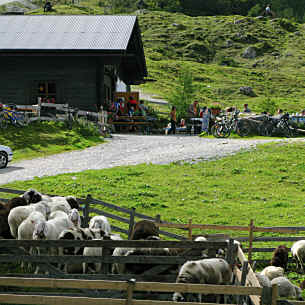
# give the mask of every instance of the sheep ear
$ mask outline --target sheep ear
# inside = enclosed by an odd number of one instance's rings
[[[35,224],[35,221],[33,220],[30,221],[32,222],[30,223]]]

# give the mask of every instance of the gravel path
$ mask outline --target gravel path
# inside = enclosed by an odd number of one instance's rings
[[[124,165],[132,165],[144,163],[163,164],[183,160],[188,161],[213,159],[232,154],[244,149],[249,149],[254,148],[256,144],[266,143],[271,141],[265,140],[214,139],[208,139],[195,136],[175,135],[176,136],[153,135],[149,136],[143,135],[125,135],[116,134],[106,143],[80,151],[68,152],[47,157],[40,158],[12,163],[5,169],[0,170],[0,185],[19,180],[29,180],[35,177],[51,176],[63,173],[79,172],[90,169],[101,169]]]

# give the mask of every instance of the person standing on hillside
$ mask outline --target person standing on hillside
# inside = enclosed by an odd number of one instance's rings
[[[275,17],[275,15],[271,10],[271,6],[269,3],[266,7],[264,12],[263,15],[269,17],[267,16],[274,17]]]
[[[170,119],[171,127],[168,131],[168,135],[169,134],[172,132],[174,134],[176,134],[176,121],[177,123],[176,114],[176,107],[174,106],[172,106],[172,109],[170,113]]]

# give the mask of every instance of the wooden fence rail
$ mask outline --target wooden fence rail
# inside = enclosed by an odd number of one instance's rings
[[[171,292],[213,294],[220,294],[240,296],[257,296],[262,297],[262,304],[269,305],[276,305],[277,286],[273,286],[269,291],[268,299],[263,298],[263,288],[259,287],[245,287],[226,285],[213,285],[174,283],[137,282],[132,279],[126,282],[120,281],[108,281],[94,280],[96,281],[82,280],[52,279],[39,278],[35,279],[31,278],[18,278],[2,277],[0,280],[0,286],[10,287],[20,287],[25,288],[27,287],[67,289],[92,289],[126,291],[126,299],[75,297],[35,295],[35,292],[31,295],[25,295],[21,292],[3,293],[0,294],[0,302],[14,304],[48,304],[52,305],[57,304],[69,304],[80,305],[85,303],[92,305],[134,304],[137,305],[176,305],[176,302],[168,301],[138,300],[134,298],[134,291],[151,292]],[[181,302],[182,305],[188,305],[192,303]],[[271,303],[266,300],[276,300]],[[208,305],[208,303],[196,303]]]
[[[76,198],[82,207],[81,209],[83,214],[84,222],[84,226],[88,225],[91,216],[95,214],[102,215],[114,220],[118,223],[123,225],[123,228],[119,225],[111,225],[113,231],[125,234],[130,237],[134,223],[136,222],[136,218],[144,219],[152,221],[160,228],[167,228],[185,231],[187,231],[187,236],[161,230],[158,230],[160,234],[169,238],[180,240],[193,239],[194,229],[207,230],[232,231],[241,232],[248,232],[248,237],[238,237],[234,238],[242,242],[248,242],[248,248],[244,250],[248,256],[249,263],[252,263],[253,254],[258,252],[267,253],[272,252],[274,248],[267,249],[255,247],[254,242],[290,242],[305,239],[303,236],[295,237],[255,237],[255,232],[264,233],[273,233],[286,234],[291,233],[293,234],[305,231],[305,227],[295,227],[297,226],[287,227],[280,226],[274,227],[258,227],[254,225],[254,221],[252,219],[248,226],[232,226],[205,224],[194,224],[191,218],[187,224],[176,224],[163,221],[160,215],[153,217],[136,212],[136,208],[129,209],[122,207],[93,198],[89,195],[85,198]],[[19,195],[23,194],[26,191],[3,188],[0,188],[0,192]],[[127,216],[122,216],[97,208],[99,206]],[[218,236],[223,239],[226,237]],[[263,262],[265,260],[259,260]]]

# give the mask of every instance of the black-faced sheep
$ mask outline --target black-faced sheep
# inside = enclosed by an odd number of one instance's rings
[[[271,260],[270,265],[278,267],[282,267],[284,270],[284,272],[287,268],[289,253],[289,249],[284,245],[280,245],[274,250],[273,255]]]
[[[194,261],[188,261],[182,265],[176,280],[176,283],[208,284],[223,285],[229,285],[232,281],[232,268],[224,259],[216,258],[209,259],[205,259]],[[182,301],[189,302],[196,301],[201,302],[201,294],[194,295],[189,293],[185,293],[175,292],[173,296],[173,301]]]
[[[77,229],[73,228],[75,229],[71,229],[63,230],[59,235],[58,239],[63,240],[86,240],[101,239],[103,238],[105,234],[102,230],[98,229],[81,228]],[[59,249],[59,254],[62,255],[84,255],[84,247],[65,247]],[[64,264],[66,265],[62,266],[64,271],[67,273],[82,273],[83,271],[83,266],[80,264]]]

